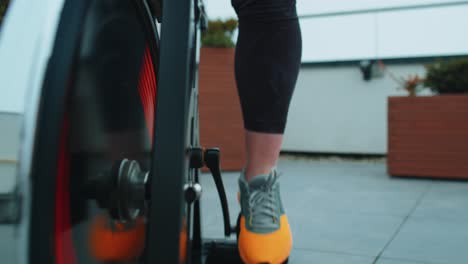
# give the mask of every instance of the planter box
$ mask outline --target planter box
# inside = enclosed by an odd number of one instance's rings
[[[223,170],[241,170],[245,162],[245,150],[243,121],[242,117],[240,104],[236,87],[234,72],[234,56],[235,50],[232,48],[202,48],[200,57],[199,88],[200,131],[201,143],[203,147],[220,147],[221,151],[221,166]]]
[[[388,174],[395,176],[422,177],[453,179],[468,179],[468,95],[441,95],[428,97],[390,97],[388,101]]]

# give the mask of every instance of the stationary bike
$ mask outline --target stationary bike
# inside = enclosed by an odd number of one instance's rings
[[[200,32],[207,26],[202,0],[58,0],[48,2],[54,9],[40,14],[48,17],[47,23],[35,25],[39,30],[46,29],[48,37],[29,47],[38,49],[38,55],[29,63],[36,66],[36,77],[32,78],[28,104],[25,112],[19,168],[17,198],[19,209],[16,219],[19,232],[19,263],[48,263],[61,264],[94,263],[241,263],[235,242],[219,241],[203,238],[201,230],[201,213],[202,191],[200,169],[206,166],[210,171],[218,192],[223,216],[225,237],[235,235],[237,228],[230,223],[229,212],[221,175],[220,150],[199,145],[197,68],[199,62]],[[11,16],[23,13],[19,4],[11,9]],[[27,27],[18,26],[17,34],[28,34]]]

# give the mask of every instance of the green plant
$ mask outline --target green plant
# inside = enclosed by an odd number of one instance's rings
[[[0,25],[1,25],[5,14],[9,3],[9,0],[0,0]]]
[[[413,75],[415,76],[410,76],[406,79],[403,79],[404,82],[403,83],[402,88],[408,92],[409,96],[416,96],[418,92],[420,92],[423,88],[421,86],[424,81],[424,79],[422,79],[417,75]]]
[[[234,47],[234,43],[232,39],[234,31],[236,30],[238,24],[236,19],[230,19],[225,21],[219,20],[215,20],[209,21],[207,30],[203,33],[202,38],[202,45],[205,47],[216,47],[220,48],[227,47]]]
[[[407,91],[409,96],[415,96],[424,89],[427,88],[423,86],[424,80],[423,78],[419,77],[420,76],[416,74],[414,75],[410,75],[406,78],[401,77],[397,77],[394,73],[390,71],[382,61],[379,61],[379,67],[384,71],[399,85],[398,89]]]
[[[431,90],[440,94],[451,94],[468,93],[468,57],[463,57],[465,58],[461,58],[443,61],[439,61],[435,63],[426,66],[427,74],[424,83],[425,86],[431,88]]]

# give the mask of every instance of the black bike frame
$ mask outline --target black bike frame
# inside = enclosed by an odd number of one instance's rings
[[[151,201],[149,229],[147,239],[147,263],[180,263],[180,240],[184,218],[189,221],[184,214],[186,205],[183,193],[183,189],[188,177],[189,165],[188,159],[189,141],[189,134],[190,106],[196,92],[191,86],[191,77],[193,73],[192,62],[195,59],[193,55],[196,26],[193,0],[165,0],[163,4],[163,14],[161,31],[158,94],[156,106],[154,146],[155,151],[151,168]]]

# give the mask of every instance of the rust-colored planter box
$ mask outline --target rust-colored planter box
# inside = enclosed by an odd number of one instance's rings
[[[244,165],[245,159],[245,149],[243,129],[243,122],[240,105],[237,92],[234,71],[234,56],[235,50],[232,48],[202,48],[200,57],[199,80],[199,100],[200,122],[200,134],[202,146],[207,147],[218,146],[221,150],[221,165],[223,170],[241,170]]]
[[[428,97],[390,97],[388,101],[388,174],[395,176],[422,177],[453,179],[468,179],[468,95],[440,95]]]

